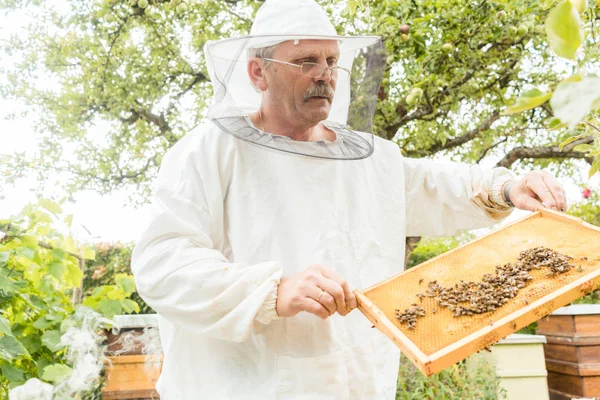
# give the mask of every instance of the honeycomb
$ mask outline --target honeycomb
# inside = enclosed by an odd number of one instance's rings
[[[464,347],[462,354],[451,357],[455,362],[485,347],[592,290],[600,285],[600,229],[571,217],[548,211],[539,211],[515,223],[435,258],[359,293],[373,304],[359,306],[359,308],[373,308],[381,318],[381,312],[385,317],[387,326],[393,325],[404,335],[394,335],[393,339],[402,350],[416,347],[427,357],[420,362],[436,360],[436,354],[447,356],[450,346],[461,341],[452,351],[459,351],[459,347]],[[461,281],[480,281],[485,274],[494,273],[496,266],[515,262],[521,251],[543,246],[573,257],[572,263],[577,267],[563,274],[550,277],[546,268],[530,271],[534,279],[518,291],[517,295],[495,311],[468,316],[455,317],[448,308],[440,308],[434,298],[426,297],[420,299],[417,295],[426,292],[428,282],[435,281],[447,288]],[[425,316],[419,318],[414,329],[410,329],[396,319],[396,310],[405,310],[415,303],[425,309]],[[506,328],[507,318],[515,321],[519,315],[518,322],[510,321],[510,332],[503,328],[495,331],[494,327],[501,319]],[[372,312],[364,312],[378,328],[380,324]],[[532,311],[524,317],[519,312],[528,307]],[[583,282],[570,285],[583,278]],[[475,343],[468,343],[471,338]],[[391,337],[389,329],[386,334]],[[402,343],[408,341],[413,344]]]

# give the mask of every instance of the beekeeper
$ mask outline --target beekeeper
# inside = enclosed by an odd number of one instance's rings
[[[518,181],[504,168],[485,170],[478,167],[403,158],[397,145],[372,135],[371,121],[386,60],[381,40],[375,36],[339,37],[324,11],[312,0],[267,0],[258,12],[249,36],[210,42],[204,48],[215,100],[206,122],[178,142],[164,157],[152,205],[151,220],[133,254],[133,270],[140,295],[160,316],[160,331],[165,360],[157,388],[162,400],[231,399],[394,399],[400,351],[358,312],[349,313],[357,305],[352,290],[366,288],[403,270],[405,236],[454,235],[457,231],[488,226],[509,215],[513,207],[505,200],[504,191],[515,206],[530,210],[541,206],[562,209],[566,203],[559,183],[546,172],[531,172]]]

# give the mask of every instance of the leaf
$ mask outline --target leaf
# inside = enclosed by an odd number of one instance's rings
[[[9,321],[5,318],[1,316],[0,317],[0,334],[2,334],[8,336],[12,335],[10,321]]]
[[[16,282],[9,278],[7,275],[9,271],[2,269],[0,269],[0,291],[2,291],[7,294],[13,293],[17,291],[18,291],[19,287]]]
[[[579,144],[573,148],[573,151],[584,152],[588,152],[592,150],[594,150],[594,146],[593,146],[589,144]]]
[[[5,252],[0,252],[0,266],[1,266],[7,263],[10,257],[10,251],[3,251]]]
[[[64,240],[61,247],[67,252],[69,252],[73,254],[77,254],[77,249],[75,245],[73,237],[69,236],[64,239]]]
[[[72,226],[73,216],[74,215],[70,214],[66,216],[64,220],[65,224],[70,228]]]
[[[121,306],[121,302],[119,300],[109,299],[102,299],[97,306],[97,310],[106,317],[111,318],[115,315],[120,314],[122,310]]]
[[[46,318],[46,316],[43,316],[39,318],[31,325],[34,327],[40,330],[44,330],[48,328],[54,324],[54,323]]]
[[[53,256],[58,259],[64,259],[66,256],[66,252],[63,250],[58,248],[54,248],[52,251]]]
[[[42,345],[41,341],[40,336],[36,334],[32,334],[32,335],[22,337],[19,339],[23,345],[27,350],[29,354],[33,354],[39,350]]]
[[[559,145],[559,150],[562,151],[565,146],[581,138],[582,136],[583,135],[578,135],[569,138],[563,142]]]
[[[577,124],[592,110],[592,104],[600,98],[600,77],[596,76],[583,76],[575,75],[562,81],[556,89],[550,101],[550,104],[556,116],[562,121],[568,124],[570,130],[574,129]]]
[[[114,286],[114,290],[111,291],[107,293],[106,298],[111,299],[119,300],[127,298],[128,296],[124,291],[123,289],[117,286]]]
[[[62,364],[54,364],[48,366],[44,368],[42,373],[41,378],[47,381],[54,383],[58,383],[68,378],[71,374],[72,370],[69,366]]]
[[[38,239],[35,235],[29,234],[24,235],[19,237],[23,244],[28,247],[34,249],[38,246]]]
[[[19,383],[25,381],[25,376],[23,371],[18,368],[13,366],[5,361],[0,361],[0,369],[2,372],[2,376],[6,378],[10,382],[15,382]]]
[[[139,313],[140,309],[138,304],[134,301],[129,299],[124,299],[122,300],[121,301],[121,305],[125,313],[129,314],[134,312]]]
[[[551,10],[545,22],[545,28],[548,41],[551,47],[558,56],[573,60],[575,59],[577,50],[583,41],[583,30],[581,20],[579,14],[570,1],[566,0],[561,3]]]
[[[94,250],[90,248],[85,248],[83,251],[83,258],[87,260],[95,260],[96,254]]]
[[[56,330],[45,331],[42,337],[42,344],[52,351],[57,352],[65,346],[61,346],[60,343],[62,335],[60,331]]]
[[[135,281],[133,277],[133,276],[125,274],[117,274],[115,277],[115,282],[126,294],[130,294],[135,292],[136,290]]]
[[[71,285],[72,286],[79,286],[83,277],[83,273],[79,267],[79,266],[73,263],[69,263],[67,264],[68,276],[68,281]]]
[[[597,173],[600,168],[600,155],[598,155],[594,160],[591,167],[589,171],[588,177],[590,178]]]
[[[41,309],[47,307],[47,305],[41,297],[34,295],[30,296],[26,296],[27,299],[34,308]]]
[[[60,328],[60,332],[64,334],[65,333],[70,329],[72,328],[76,328],[77,326],[77,321],[72,318],[66,318],[61,324]]]
[[[112,285],[105,285],[94,288],[92,295],[94,297],[103,297],[115,289],[116,288]]]
[[[25,257],[29,260],[33,260],[35,256],[35,249],[33,249],[29,247],[20,247],[16,249],[15,248],[15,253],[19,256]]]
[[[522,94],[515,104],[509,107],[502,112],[503,115],[510,115],[514,114],[537,107],[544,103],[552,97],[552,93],[543,93],[537,89],[533,89]]]
[[[0,358],[3,358],[9,360],[22,356],[29,356],[29,354],[23,345],[15,337],[11,336],[4,336],[0,338]]]
[[[41,206],[52,213],[56,215],[57,215],[63,212],[59,204],[51,200],[45,199],[40,199],[38,203]]]
[[[55,278],[60,281],[66,268],[64,264],[60,262],[54,261],[48,265],[48,270],[49,274],[53,276]]]
[[[560,122],[562,121],[558,118],[554,117],[548,122],[547,127],[547,129],[550,131],[557,130],[563,128],[567,126],[567,124]]]

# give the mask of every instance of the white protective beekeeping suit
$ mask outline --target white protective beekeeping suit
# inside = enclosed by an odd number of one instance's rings
[[[165,359],[157,388],[163,400],[230,399],[394,399],[399,359],[399,350],[356,310],[344,318],[336,314],[324,321],[306,312],[290,318],[278,318],[275,307],[280,276],[292,276],[316,263],[340,273],[354,290],[367,287],[403,270],[405,236],[451,235],[460,230],[488,226],[511,213],[500,195],[502,184],[512,177],[503,169],[485,170],[460,164],[443,164],[403,158],[396,144],[373,136],[369,128],[372,112],[381,71],[379,37],[339,38],[324,11],[311,0],[267,0],[258,12],[250,37],[208,43],[205,50],[216,99],[207,121],[177,143],[164,158],[153,199],[151,220],[134,252],[132,266],[139,293],[160,315],[160,330]],[[337,134],[334,142],[300,142],[255,128],[247,116],[259,108],[260,96],[251,85],[246,72],[247,49],[303,38],[338,39],[341,65],[353,71],[347,82],[339,82],[328,121],[323,122]]]

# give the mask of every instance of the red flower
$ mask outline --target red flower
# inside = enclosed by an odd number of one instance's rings
[[[592,192],[589,188],[586,188],[582,193],[583,198],[586,199],[590,197]]]
[[[94,271],[91,278],[94,279],[98,279],[102,277],[106,271],[106,269],[104,265],[95,270]]]

